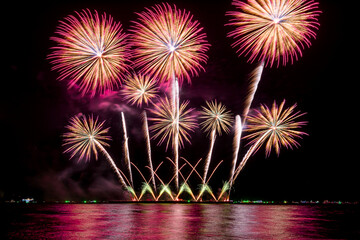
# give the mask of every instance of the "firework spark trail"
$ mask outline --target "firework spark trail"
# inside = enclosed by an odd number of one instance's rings
[[[198,201],[199,199],[204,193],[206,191],[212,196],[215,201],[217,201],[217,199],[213,193],[209,185],[208,184],[208,183],[217,169],[223,161],[222,159],[216,166],[210,175],[208,179],[205,183],[206,184],[202,184],[200,192],[198,195],[196,200]]]
[[[82,96],[91,91],[92,98],[97,92],[103,93],[107,90],[111,90],[121,84],[120,79],[124,77],[128,72],[129,67],[128,64],[130,58],[129,51],[127,44],[127,35],[123,32],[121,24],[114,21],[112,17],[104,14],[100,17],[96,10],[93,14],[87,9],[79,13],[76,12],[77,16],[70,15],[60,22],[56,32],[58,36],[50,38],[57,43],[57,46],[52,47],[53,51],[48,57],[53,65],[52,70],[58,70],[60,74],[58,80],[68,80],[68,86],[71,88],[78,84]]]
[[[180,175],[184,181],[180,188],[178,189],[176,190],[178,190],[178,194],[176,195],[175,200],[178,200],[179,195],[184,191],[184,190],[190,193],[191,193],[191,195],[193,195],[192,193],[191,190],[187,183],[186,182],[185,178],[181,172],[180,169],[177,174],[178,175]],[[176,166],[175,162],[174,162],[168,157],[165,158],[170,161],[174,166],[176,169]],[[182,165],[185,166],[185,165],[186,164]],[[190,191],[190,192],[189,191],[188,190],[190,189]]]
[[[162,161],[155,170],[152,169],[148,166],[144,166],[147,168],[152,172],[152,176],[155,176],[159,179],[163,186],[164,184],[164,183],[156,173],[160,167],[163,163],[163,161]],[[148,184],[152,179],[152,177],[151,177],[149,181],[145,182]],[[157,197],[153,200],[158,201],[158,197]]]
[[[219,195],[217,199],[219,201],[225,192],[226,192],[231,189],[230,186],[229,182],[225,182],[223,185],[223,186]]]
[[[121,183],[124,187],[127,187],[127,185],[124,180],[119,171],[112,158],[111,157],[102,145],[96,140],[93,141],[100,150],[106,157],[106,158],[117,175]]]
[[[197,165],[199,164],[202,159],[199,159],[197,163],[193,166],[184,158],[182,156],[182,159],[184,159],[192,169],[190,173],[188,175],[186,179],[182,176],[184,180],[184,182],[181,187],[176,197],[176,199],[178,199],[181,193],[184,191],[188,192],[192,197],[194,201],[195,200],[196,202],[196,198],[193,193],[190,187],[187,183],[188,180],[194,171],[201,177],[199,173],[196,170]],[[179,172],[180,174],[182,173],[180,172]]]
[[[194,167],[189,161],[182,157],[181,157],[192,169],[192,170],[188,176],[188,177],[185,181],[184,183],[188,183],[187,182],[189,178],[192,174],[194,172],[196,173],[202,182],[204,182],[202,177],[198,171],[196,169],[197,165],[199,164],[202,159],[199,159],[199,160],[195,165]],[[198,200],[200,196],[200,195],[199,193],[198,197],[193,196],[195,197],[193,198],[195,201],[199,201]],[[202,196],[203,192],[207,189],[204,189],[204,190],[201,194]],[[203,186],[207,184],[207,181],[206,183],[201,186]],[[218,166],[217,166],[213,172],[214,174],[214,172]],[[180,194],[180,190],[179,192],[177,198]],[[211,178],[210,176],[209,180]],[[222,161],[219,163],[220,164]]]
[[[156,184],[155,177],[153,173],[154,172],[153,169],[152,159],[151,152],[151,145],[149,132],[147,116],[146,111],[143,111],[143,129],[146,140],[147,152],[149,164],[152,181],[153,187],[156,192]]]
[[[128,139],[126,126],[125,117],[123,112],[121,112],[122,121],[124,136],[124,154],[125,162],[127,165],[129,173],[129,177],[131,184],[132,188],[133,186],[133,181],[131,167],[131,163],[129,151],[128,144]]]
[[[195,166],[192,165],[189,161],[182,157],[181,157],[192,169],[192,171],[196,171],[195,172],[199,177],[202,182],[203,182],[203,179],[199,172],[196,170],[196,167],[201,160],[201,159],[197,162]]]
[[[126,188],[129,193],[131,193],[134,198],[131,200],[136,201],[134,200],[138,201],[139,201],[139,200],[134,189],[130,186],[127,186]]]
[[[200,192],[197,198],[196,199],[197,202],[200,198],[201,197],[202,197],[205,192],[205,191],[209,193],[213,198],[216,202],[218,201],[213,192],[211,188],[208,184],[202,184],[201,187]]]
[[[270,134],[271,130],[270,128],[269,130],[264,133],[249,149],[245,155],[237,168],[235,172],[235,174],[231,181],[233,184],[234,182],[241,171],[245,165],[252,154],[257,150],[259,146],[268,135]]]
[[[129,185],[131,185],[128,179],[127,179],[125,174],[118,168],[117,169],[121,175],[124,180],[126,181],[127,185],[126,187],[125,185],[125,189],[130,193],[131,193],[134,198],[133,200],[137,200],[137,201],[139,200],[134,189],[132,189],[134,188]]]
[[[242,117],[243,121],[243,125],[244,124],[250,108],[260,81],[264,66],[264,61],[261,61],[258,65],[253,71],[250,76],[249,87],[249,89],[247,95],[245,99],[244,108]]]
[[[149,180],[146,182],[148,183],[153,180],[151,179],[156,176],[155,175],[155,174],[162,164],[164,162],[161,162],[155,170],[154,170],[148,166],[144,166],[149,169],[150,172],[151,170],[151,176]],[[155,190],[156,192],[156,187]]]
[[[127,183],[127,187],[125,188],[129,189],[128,188],[132,189],[133,188],[129,185],[131,185],[129,181],[124,173],[125,172],[122,172],[120,168],[117,168],[117,169],[120,173],[122,177],[125,181]]]
[[[155,201],[158,201],[160,197],[161,197],[164,192],[168,193],[168,194],[171,198],[173,201],[174,199],[172,195],[171,189],[168,186],[170,182],[174,179],[174,175],[173,177],[168,184],[165,184],[155,171],[154,170],[154,174],[158,179],[161,183],[162,188],[161,189]]]
[[[164,186],[167,186],[159,176],[156,172],[157,171],[153,171],[153,174],[157,177],[161,184],[162,188],[155,200],[156,201],[158,201],[161,196],[164,192],[167,192],[172,199],[173,201],[174,199],[172,195],[170,191],[170,195],[167,191],[164,190]],[[150,169],[149,165],[148,167],[147,165],[146,167]],[[162,165],[162,162],[161,163]]]
[[[154,200],[156,200],[156,196],[155,196],[154,192],[151,187],[148,183],[144,182],[143,184],[139,198],[139,202],[140,201],[142,197],[146,192],[150,192],[150,193],[152,196]]]
[[[230,188],[232,187],[233,183],[233,179],[237,162],[241,139],[242,129],[241,117],[238,114],[236,117],[235,128],[235,132],[233,144],[233,155],[232,168],[231,168],[229,184]]]
[[[153,191],[148,183],[146,179],[140,170],[135,164],[131,162],[131,163],[135,168],[141,176],[143,179],[144,180],[140,196],[136,199],[138,199],[138,201],[140,201],[142,197],[145,193],[146,192],[148,191],[153,197],[155,201],[156,198]]]
[[[232,37],[235,41],[231,46],[238,47],[237,54],[242,55],[249,56],[249,61],[252,62],[257,58],[261,61],[265,61],[265,65],[270,65],[270,68],[276,60],[279,67],[281,61],[284,66],[290,59],[291,63],[298,59],[298,55],[302,56],[302,51],[306,46],[310,47],[311,43],[309,39],[317,37],[315,32],[319,25],[317,17],[322,12],[318,10],[318,3],[312,0],[250,0],[245,2],[237,0],[233,0],[232,5],[236,6],[236,11],[230,11],[225,14],[232,17],[227,25],[236,27],[227,36]]]
[[[140,170],[135,164],[131,162],[131,164],[138,172],[141,176],[144,181],[144,182],[148,182],[147,181],[145,177]]]
[[[214,169],[205,183],[201,184],[201,188],[198,196],[193,200],[198,201],[199,199],[204,193],[206,191],[212,196],[215,201],[217,201],[217,200],[211,189],[208,184],[208,183],[217,169],[223,161],[224,160],[221,160]],[[192,169],[192,170],[185,182],[187,182],[187,181],[189,177],[192,173],[194,170],[202,182],[204,182],[203,178],[202,177],[198,171],[196,171],[196,167],[199,163],[202,160],[200,159],[193,167],[192,165],[189,161],[182,157],[182,158]]]
[[[196,199],[190,187],[187,183],[188,180],[194,171],[201,177],[199,173],[196,170],[197,165],[199,164],[202,159],[198,159],[200,160],[194,165],[196,166],[192,166],[185,158],[181,157],[192,169],[190,173],[188,174],[187,178],[184,177],[180,170],[178,171],[179,175],[181,176],[184,181],[179,190],[178,189],[178,194],[177,194],[175,199],[178,200],[178,198],[183,191],[185,191],[189,193],[193,198],[195,201]],[[175,168],[175,163],[168,157],[165,158],[170,161],[174,166]],[[185,166],[184,164],[183,166]]]
[[[175,76],[175,71],[173,74],[172,99],[172,104],[173,114],[175,118],[175,131],[173,137],[173,148],[175,163],[175,172],[176,174],[175,181],[176,188],[178,191],[179,187],[178,166],[179,164],[179,99],[179,85],[177,80]]]
[[[206,101],[207,107],[202,106],[200,118],[205,120],[199,124],[205,132],[210,132],[210,145],[209,152],[206,158],[204,170],[203,185],[206,181],[207,175],[211,160],[214,145],[216,137],[216,131],[220,136],[224,130],[227,134],[230,130],[229,127],[232,122],[231,116],[232,116],[231,112],[227,110],[225,106],[220,101],[219,104],[216,100],[214,101]]]
[[[173,196],[172,195],[171,189],[169,187],[170,183],[175,179],[176,174],[173,175],[173,176],[168,183],[169,184],[164,184],[164,183],[155,171],[154,173],[157,178],[158,178],[162,185],[162,188],[156,200],[157,202],[160,197],[161,197],[164,192],[168,193],[168,194],[174,202],[174,200],[175,200]],[[179,172],[185,165],[184,163],[179,169]],[[169,159],[172,163],[172,160],[168,158]]]
[[[212,154],[215,141],[216,137],[216,130],[215,128],[211,131],[210,138],[210,146],[209,151],[205,160],[204,174],[203,179],[203,184],[205,184],[208,171],[210,165],[211,159]]]
[[[170,185],[162,185],[161,188],[160,192],[156,200],[157,202],[159,199],[163,194],[164,193],[166,192],[174,202],[175,200],[173,196],[172,197],[172,192],[169,186]]]
[[[196,200],[196,198],[192,191],[192,190],[188,184],[184,182],[181,186],[177,195],[175,199],[178,200],[179,200],[180,193],[181,195],[183,192],[187,192],[192,198],[195,202]]]

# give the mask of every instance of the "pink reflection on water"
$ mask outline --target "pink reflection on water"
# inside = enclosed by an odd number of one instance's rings
[[[253,205],[245,205],[243,206],[234,208],[230,215],[233,221],[226,221],[231,222],[230,226],[225,226],[231,236],[241,236],[248,239],[262,239],[265,235],[267,239],[296,239],[300,237],[304,237],[310,234],[314,238],[318,233],[310,231],[312,227],[311,223],[307,226],[303,225],[305,219],[301,216],[306,216],[311,209],[301,205],[301,209],[296,206],[277,206],[269,205],[265,206]],[[315,214],[313,213],[309,215]]]
[[[173,239],[293,239],[326,238],[336,226],[336,222],[325,219],[330,216],[336,216],[334,212],[325,211],[313,206],[247,205],[219,204],[134,204],[80,204],[38,205],[31,206],[21,209],[11,226],[9,237],[47,239],[47,238],[66,239]]]
[[[221,239],[223,238],[244,237],[250,239],[268,237],[266,238],[287,239],[293,239],[298,237],[299,232],[311,232],[311,226],[305,226],[300,223],[309,220],[301,216],[306,216],[307,207],[299,213],[294,206],[278,206],[232,205],[194,204],[195,205],[173,204],[108,204],[106,205],[80,205],[62,206],[66,209],[65,214],[59,215],[60,222],[63,222],[62,236],[66,238],[76,237],[89,238],[105,238],[109,236],[116,236],[123,239],[131,239],[135,238],[150,239],[187,239],[209,237]]]

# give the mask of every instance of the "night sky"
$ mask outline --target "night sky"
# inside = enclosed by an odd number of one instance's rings
[[[58,73],[51,71],[51,65],[46,58],[54,44],[51,40],[59,21],[68,15],[86,8],[95,9],[100,13],[105,12],[121,22],[126,32],[136,17],[135,13],[161,2],[155,1],[105,1],[52,1],[30,2],[25,5],[13,1],[2,16],[2,69],[0,117],[3,137],[1,146],[0,175],[0,199],[9,199],[21,197],[32,197],[45,200],[120,199],[124,196],[114,174],[102,156],[87,163],[69,159],[69,155],[63,154],[62,137],[69,118],[81,112],[85,114],[94,113],[109,126],[112,140],[109,152],[122,169],[122,132],[119,109],[125,112],[128,126],[130,154],[131,159],[147,176],[144,139],[141,130],[141,109],[128,106],[116,95],[105,98],[83,98],[74,90],[68,90],[65,82],[56,81]],[[345,8],[335,1],[319,1],[322,12],[319,18],[321,26],[310,48],[304,49],[302,57],[291,65],[269,68],[265,68],[252,107],[257,107],[263,103],[270,106],[275,99],[279,103],[286,98],[287,107],[297,102],[299,110],[308,113],[301,119],[310,122],[303,128],[309,135],[300,140],[301,147],[293,150],[282,149],[278,158],[274,152],[266,159],[263,148],[250,159],[237,180],[232,199],[307,200],[359,200],[358,153],[358,127],[357,106],[352,98],[357,87],[356,82],[354,51],[351,47],[353,42]],[[199,110],[206,100],[216,99],[222,102],[235,114],[241,114],[243,107],[242,103],[246,92],[248,76],[256,65],[249,63],[243,55],[239,57],[231,47],[232,40],[225,36],[232,28],[223,26],[228,20],[224,12],[234,9],[229,1],[171,1],[179,8],[189,10],[200,23],[211,46],[207,53],[209,57],[205,70],[192,79],[192,85],[184,83],[181,89],[180,96],[182,100],[190,99],[190,106]],[[217,137],[210,170],[220,161],[224,160],[210,184],[215,192],[228,177],[232,155],[232,142],[233,132]],[[179,154],[194,163],[200,158],[205,158],[209,145],[209,138],[198,129],[192,136],[192,145],[186,144]],[[166,152],[164,146],[156,146],[157,141],[152,141],[154,165],[164,162],[161,174],[165,178],[173,170],[165,158],[172,155],[170,150]],[[139,188],[142,180],[133,168],[135,183]],[[241,157],[247,150],[243,140]],[[201,181],[193,181],[194,186]]]

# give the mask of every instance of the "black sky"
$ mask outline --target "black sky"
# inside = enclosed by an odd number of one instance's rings
[[[51,66],[46,58],[54,44],[49,38],[53,35],[59,20],[76,11],[88,8],[108,13],[121,22],[126,31],[136,17],[135,13],[160,2],[156,1],[63,1],[33,2],[25,4],[11,3],[2,17],[3,68],[0,116],[3,140],[1,145],[0,178],[0,199],[8,199],[20,196],[32,196],[42,199],[74,199],[95,198],[114,199],[123,197],[114,175],[104,161],[92,161],[87,164],[68,160],[69,156],[63,154],[61,135],[70,117],[80,112],[97,114],[111,126],[112,146],[109,151],[117,161],[121,159],[121,134],[120,115],[114,109],[124,105],[118,98],[84,100],[68,89],[66,83],[57,81],[57,73],[50,70]],[[300,141],[301,147],[292,151],[283,148],[279,158],[273,153],[268,159],[261,150],[250,160],[235,184],[234,198],[271,199],[321,199],[359,200],[358,154],[357,148],[358,120],[355,102],[352,98],[357,87],[355,76],[350,72],[355,72],[350,27],[347,22],[345,7],[334,1],[320,1],[320,9],[324,12],[319,16],[320,28],[311,47],[304,50],[302,58],[290,65],[265,69],[252,106],[257,108],[262,102],[270,106],[275,99],[278,103],[286,98],[288,106],[297,103],[300,110],[308,113],[303,119],[310,123],[304,128],[309,135]],[[208,52],[209,60],[200,76],[192,78],[192,85],[184,84],[181,90],[181,99],[190,99],[192,107],[200,108],[204,101],[216,98],[221,101],[236,114],[240,114],[248,77],[255,65],[246,62],[246,57],[238,57],[230,45],[232,41],[226,38],[226,34],[230,29],[224,26],[227,20],[224,13],[232,8],[230,1],[171,1],[179,8],[189,10],[204,28],[211,46]],[[133,160],[139,166],[143,166],[144,147],[141,135],[140,109],[133,107],[125,111],[128,119],[130,153]],[[217,187],[228,174],[232,151],[232,134],[220,136],[216,143],[212,166],[221,160],[225,161],[215,175],[213,186]],[[209,139],[197,129],[191,146],[187,145],[181,154],[193,162],[207,154]],[[153,141],[154,154],[158,159],[153,161],[157,164],[172,153],[164,153],[164,147],[156,147]]]

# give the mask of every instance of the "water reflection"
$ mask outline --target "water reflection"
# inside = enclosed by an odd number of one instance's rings
[[[314,206],[241,205],[223,204],[76,204],[70,205],[60,204],[58,205],[40,205],[24,206],[22,210],[18,209],[9,227],[8,237],[25,238],[87,239],[215,239],[288,239],[311,238],[338,238],[343,230],[338,228],[349,225],[339,222],[339,212]],[[350,234],[359,234],[357,228],[352,229],[350,225]]]

